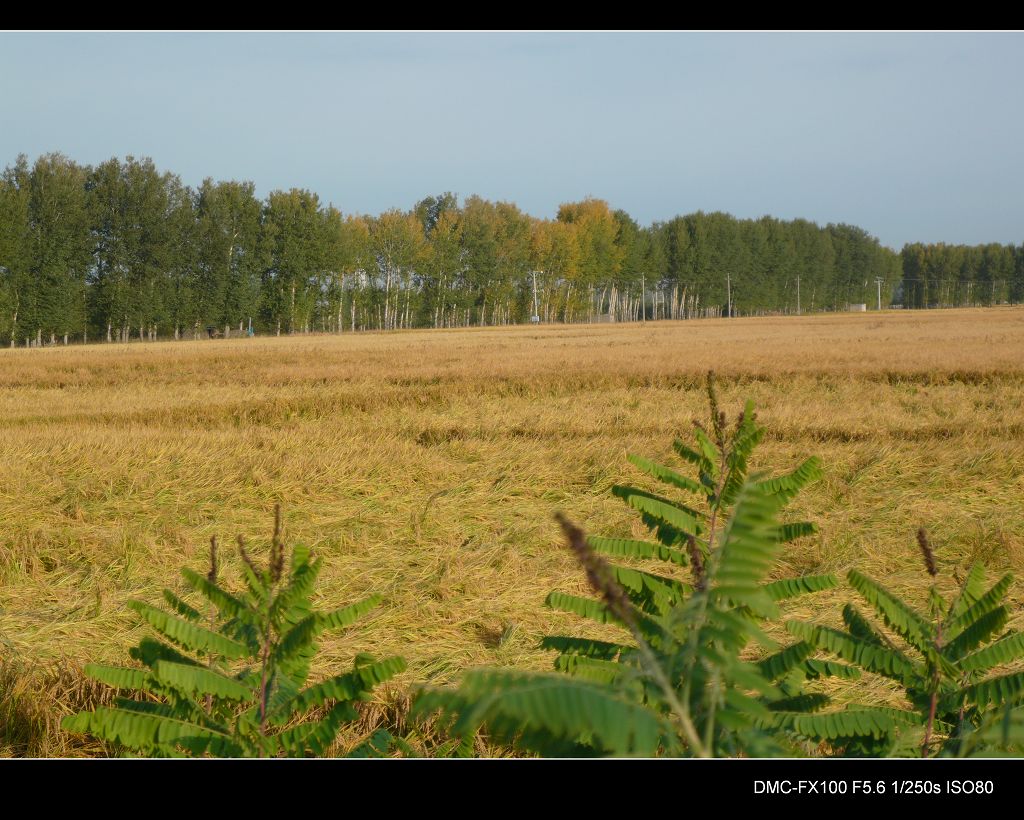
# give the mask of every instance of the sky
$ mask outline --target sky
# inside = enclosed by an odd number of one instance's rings
[[[346,213],[379,213],[444,191],[510,201],[537,217],[554,217],[560,203],[595,195],[646,224],[699,210],[856,224],[897,250],[906,242],[1024,242],[1024,33],[32,33],[0,32],[0,166],[55,150],[88,165],[116,156],[149,157],[193,187],[206,178],[252,180],[260,197],[275,189],[308,188]]]

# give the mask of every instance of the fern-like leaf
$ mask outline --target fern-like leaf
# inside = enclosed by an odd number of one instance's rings
[[[986,672],[998,666],[1005,665],[1024,657],[1024,633],[1014,633],[987,646],[961,658],[958,666],[965,671],[974,672]]]
[[[935,654],[935,637],[933,628],[923,617],[914,611],[894,595],[876,582],[855,570],[850,570],[848,577],[849,583],[878,611],[885,623],[916,649],[929,657]]]
[[[576,654],[597,659],[612,660],[624,652],[630,652],[631,648],[621,644],[593,639],[564,636],[545,636],[541,641],[540,645],[542,649],[553,649],[562,654]]]
[[[680,566],[687,566],[690,560],[685,552],[662,545],[638,540],[609,538],[588,536],[587,541],[595,551],[611,556],[647,559],[653,558]]]
[[[626,457],[632,464],[647,474],[662,482],[675,487],[706,496],[710,491],[702,484],[661,465],[639,456],[630,454]]]
[[[99,706],[94,712],[82,712],[64,719],[61,724],[65,731],[91,734],[96,737],[132,748],[155,751],[168,749],[177,746],[199,754],[206,752],[220,756],[240,756],[242,748],[228,736],[204,727],[154,714],[147,714]]]
[[[524,731],[540,728],[554,737],[573,742],[584,741],[619,756],[654,756],[671,727],[653,711],[627,699],[606,687],[565,675],[515,672],[500,670],[472,670],[465,675],[453,700],[445,690],[427,690],[418,700],[419,710],[427,712],[440,711],[457,715],[451,731],[461,735],[469,734],[482,724],[501,736],[512,738]]]
[[[160,659],[154,666],[153,673],[157,680],[182,692],[192,695],[208,695],[235,700],[245,700],[253,697],[253,691],[241,683],[202,666],[180,664]]]
[[[805,575],[792,578],[782,579],[765,584],[763,588],[767,595],[776,602],[804,595],[831,589],[838,585],[838,579],[833,574],[824,574],[822,575]]]
[[[1004,606],[999,606],[981,616],[960,631],[958,635],[943,648],[943,654],[946,659],[954,662],[960,659],[1001,631],[1009,619],[1009,610]]]
[[[759,486],[768,493],[779,497],[785,502],[792,500],[801,490],[822,477],[823,473],[821,461],[818,457],[812,456],[803,462],[791,472],[782,476],[764,479],[759,482]]]
[[[913,677],[918,672],[915,664],[898,650],[860,639],[834,629],[791,621],[786,624],[787,629],[797,637],[833,654],[868,671],[903,682]]]
[[[217,654],[234,660],[248,656],[247,647],[218,633],[209,630],[167,613],[153,606],[140,601],[129,601],[128,605],[142,616],[152,627],[169,640],[189,650]]]
[[[403,672],[407,668],[404,660],[397,656],[357,667],[348,673],[334,677],[303,690],[297,694],[286,704],[287,708],[273,718],[284,717],[291,713],[303,712],[313,707],[321,705],[329,700],[344,701],[355,700],[368,693],[376,686]]]
[[[616,485],[612,489],[613,494],[623,499],[629,506],[654,520],[657,526],[666,527],[673,532],[688,535],[699,536],[704,530],[698,520],[698,514],[692,510],[669,500],[630,486]]]

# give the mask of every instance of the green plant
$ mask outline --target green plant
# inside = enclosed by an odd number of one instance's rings
[[[321,565],[304,546],[293,547],[287,574],[279,507],[266,570],[257,568],[239,536],[238,544],[245,589],[237,595],[218,582],[217,539],[211,539],[210,569],[206,576],[186,568],[181,571],[187,585],[205,600],[206,613],[166,589],[163,594],[173,612],[136,600],[129,604],[159,637],[145,637],[130,652],[138,667],[116,667],[91,664],[84,668],[88,676],[120,690],[131,690],[133,697],[118,697],[114,705],[72,715],[61,724],[67,731],[89,734],[146,755],[287,756],[321,755],[335,739],[343,724],[358,717],[353,704],[368,697],[373,687],[406,669],[403,659],[394,657],[378,661],[359,654],[351,671],[309,686],[308,677],[320,633],[349,626],[380,603],[377,595],[328,613],[315,611],[311,599]],[[383,753],[392,739],[380,732],[355,752],[361,755]]]
[[[811,523],[778,523],[778,513],[802,488],[820,475],[820,464],[812,457],[788,474],[777,478],[748,475],[748,461],[764,434],[749,402],[732,431],[728,429],[709,373],[708,388],[713,430],[696,425],[694,447],[677,440],[674,449],[697,469],[697,480],[633,455],[629,461],[654,478],[700,497],[704,511],[632,486],[614,486],[613,492],[640,513],[655,542],[587,537],[564,518],[562,527],[599,600],[554,592],[547,601],[554,608],[625,629],[631,641],[615,642],[567,636],[545,637],[543,646],[560,651],[554,665],[568,676],[478,669],[467,673],[456,690],[428,689],[418,701],[418,711],[446,714],[455,733],[468,733],[483,725],[495,736],[544,754],[623,754],[766,755],[795,750],[793,739],[886,734],[893,729],[893,718],[884,710],[865,709],[828,714],[813,714],[829,702],[825,694],[804,692],[804,682],[827,675],[857,676],[856,668],[813,658],[814,647],[806,641],[780,648],[761,626],[778,615],[779,600],[837,585],[831,574],[767,581],[781,544],[815,531]],[[607,563],[604,555],[652,560],[690,569],[692,584],[668,575]],[[752,643],[771,653],[755,661],[749,648]]]
[[[1015,736],[1005,733],[1004,741],[1021,743],[1020,714],[1008,710],[1024,701],[1024,672],[991,673],[1024,657],[1024,633],[1004,630],[1011,613],[1005,601],[1013,579],[1008,573],[986,591],[983,565],[973,565],[956,596],[948,604],[937,590],[938,562],[924,529],[918,531],[918,541],[932,585],[929,590],[927,613],[918,612],[881,585],[856,570],[849,571],[848,582],[873,609],[881,624],[870,621],[851,603],[842,612],[847,631],[795,622],[786,625],[794,635],[860,668],[899,683],[913,709],[895,711],[904,730],[902,738],[890,737],[861,749],[867,754],[904,753],[917,749],[922,756],[963,753],[970,749],[986,748],[1002,733],[1007,714],[1014,715]]]
[[[722,545],[720,534],[745,482],[749,480],[749,462],[766,429],[757,423],[752,402],[747,402],[731,431],[719,406],[713,373],[708,374],[706,386],[712,422],[710,431],[695,420],[693,444],[676,439],[672,448],[696,471],[696,479],[637,455],[627,455],[628,460],[643,472],[675,490],[683,490],[698,501],[677,501],[631,485],[614,485],[611,492],[639,513],[655,542],[591,536],[586,539],[593,551],[612,557],[658,562],[667,569],[688,566],[697,584],[710,555]],[[639,610],[653,617],[666,617],[691,591],[691,586],[678,579],[630,566],[610,565],[612,576]],[[771,478],[757,477],[754,483],[781,510],[804,488],[822,476],[819,458],[809,457],[788,474]],[[545,637],[541,646],[561,652],[555,662],[556,668],[581,675],[594,668],[585,658],[600,657],[601,644],[562,636]],[[764,592],[775,602],[835,587],[838,581],[831,573],[765,581]],[[795,660],[795,649],[785,667],[790,688],[797,685],[799,676],[812,679],[829,674],[850,674],[847,669],[809,659]],[[553,591],[545,603],[554,609],[603,622],[592,600]],[[812,522],[798,521],[778,524],[775,539],[780,545],[818,532]],[[777,664],[771,664],[772,671],[783,671]]]
[[[1008,756],[1019,757],[1024,755],[1024,708],[1007,705],[1002,708],[990,710],[986,718],[977,726],[965,730],[960,737],[953,751],[957,757],[985,757]]]

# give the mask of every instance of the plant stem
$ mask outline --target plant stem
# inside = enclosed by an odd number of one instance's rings
[[[937,704],[937,690],[931,694],[929,712],[924,739],[922,746],[922,758],[928,757],[928,748],[930,741]]]
[[[933,689],[930,699],[929,713],[927,721],[924,739],[922,745],[922,758],[928,757],[928,748],[930,743],[937,706],[937,702],[941,671],[937,665],[933,675]],[[942,640],[942,623],[940,618],[937,625],[936,642],[936,653],[941,652]]]
[[[682,731],[688,743],[698,757],[707,758],[712,756],[701,740],[689,714],[689,710],[678,697],[666,674],[638,628],[630,623],[629,628],[636,641],[643,661],[648,668],[648,672],[662,690],[670,707],[679,720]]]

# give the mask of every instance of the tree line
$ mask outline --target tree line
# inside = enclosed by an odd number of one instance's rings
[[[1018,247],[993,243],[975,246],[915,243],[906,245],[901,252],[904,280],[903,300],[908,307],[936,307],[1024,302],[1024,245]]]
[[[158,170],[151,159],[114,158],[90,168],[57,153],[40,156],[32,165],[23,154],[0,177],[0,342],[30,345],[76,341],[176,338],[245,333],[288,333],[509,324],[527,322],[627,321],[844,309],[849,302],[898,301],[906,292],[917,307],[929,305],[946,292],[934,284],[910,288],[903,272],[930,283],[944,281],[957,263],[957,282],[981,283],[957,290],[953,298],[980,301],[1019,298],[1023,254],[1012,246],[965,250],[972,262],[934,262],[943,246],[909,246],[899,255],[856,226],[773,219],[741,220],[724,213],[694,213],[644,227],[598,198],[563,204],[554,219],[535,219],[513,204],[444,193],[424,198],[408,211],[393,209],[376,216],[343,213],[308,190],[275,191],[259,200],[252,182],[205,180],[197,189],[184,185],[178,175]],[[922,248],[926,274],[917,268],[913,248]]]

